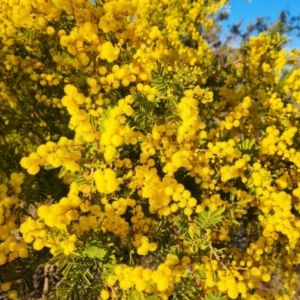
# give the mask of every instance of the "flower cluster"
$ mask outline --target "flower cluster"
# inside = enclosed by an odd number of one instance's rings
[[[189,262],[189,258],[184,257],[180,260],[176,255],[168,254],[164,263],[159,265],[155,271],[148,268],[143,268],[142,266],[134,267],[130,267],[123,265],[117,265],[114,270],[114,273],[108,276],[106,282],[108,286],[117,286],[124,291],[131,290],[141,291],[145,291],[147,293],[152,293],[156,291],[160,292],[162,299],[167,299],[172,294],[175,284],[179,282],[181,278],[186,276],[186,272],[185,268]],[[101,291],[101,296],[108,294]]]
[[[107,169],[103,170],[99,170],[95,171],[94,176],[95,181],[97,189],[100,193],[107,194],[115,192],[119,187],[119,183],[117,179],[116,174],[112,169]]]
[[[20,202],[18,195],[22,190],[21,186],[23,182],[24,178],[24,173],[12,173],[9,180],[7,184],[1,184],[0,187],[0,266],[13,261],[18,258],[24,258],[28,257],[28,248],[26,242],[18,238],[18,232],[17,215],[16,210]]]
[[[57,144],[53,142],[48,142],[45,144],[38,147],[36,152],[31,153],[28,157],[23,157],[20,163],[22,167],[27,169],[28,173],[33,175],[39,172],[41,166],[51,166],[57,168],[62,166],[71,171],[77,171],[81,168],[77,162],[81,156],[81,151],[77,150],[70,152],[68,148],[76,143],[75,141],[69,140],[65,137],[61,137]]]

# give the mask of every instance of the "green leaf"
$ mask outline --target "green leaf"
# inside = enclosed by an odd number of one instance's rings
[[[248,199],[243,199],[245,200],[241,200],[237,202],[236,201],[236,205],[241,206],[250,202],[252,201]]]
[[[229,199],[230,202],[233,202],[235,198],[235,194],[233,193],[231,193]]]
[[[217,297],[212,294],[208,294],[206,298],[204,299],[209,300],[218,300],[218,297]]]
[[[249,142],[248,147],[248,149],[251,150],[252,146],[255,144],[256,140],[254,139],[253,139]]]
[[[178,16],[178,7],[177,6],[175,7],[170,11],[170,15],[174,17],[175,18],[179,17]]]
[[[244,140],[239,144],[238,148],[242,151],[250,151],[255,143],[256,141],[256,139],[250,139],[252,140],[246,139]]]
[[[205,279],[206,277],[205,272],[201,270],[197,269],[199,270],[196,270],[196,274],[198,275],[198,278]]]
[[[85,255],[91,258],[96,258],[100,259],[100,260],[104,258],[107,253],[107,251],[96,246],[89,246],[83,251],[83,255]]]
[[[179,27],[178,31],[179,33],[185,30],[187,25],[189,22],[189,20],[186,20],[184,23],[183,21]]]
[[[167,93],[168,87],[167,78],[165,74],[161,64],[157,61],[157,66],[156,70],[152,71],[152,79],[151,83],[160,94],[160,95],[164,95]]]
[[[129,300],[145,300],[145,299],[144,295],[142,291],[136,291],[134,292],[130,295]]]
[[[61,178],[66,174],[68,170],[66,168],[62,167],[58,175],[59,178]]]
[[[225,211],[225,207],[221,207],[223,208],[220,208],[212,214],[209,216],[212,218],[219,216],[221,216],[221,214]]]
[[[234,220],[232,220],[232,223],[235,225],[240,226],[241,225],[238,221]]]
[[[196,223],[201,229],[205,229],[213,226],[218,223],[222,220],[222,218],[221,214],[225,211],[225,207],[223,207],[212,213],[210,211],[206,212],[207,211],[202,212],[196,219]]]

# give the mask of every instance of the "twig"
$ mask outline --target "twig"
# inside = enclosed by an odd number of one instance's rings
[[[215,255],[214,256],[221,265],[223,268],[228,269],[223,263],[220,259],[219,255],[217,254],[211,244],[212,243],[209,243],[210,251],[211,249],[211,254]]]

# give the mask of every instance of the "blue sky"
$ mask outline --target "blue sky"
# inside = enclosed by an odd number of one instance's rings
[[[230,11],[229,18],[224,24],[226,29],[228,24],[235,24],[242,20],[244,21],[243,24],[246,28],[246,24],[250,22],[254,22],[258,17],[262,16],[270,18],[272,20],[276,20],[281,10],[289,10],[294,17],[300,15],[300,0],[253,0],[249,3],[251,1],[243,0],[230,0]],[[290,42],[286,47],[291,48],[295,47],[300,48],[300,38],[294,37],[291,43]]]

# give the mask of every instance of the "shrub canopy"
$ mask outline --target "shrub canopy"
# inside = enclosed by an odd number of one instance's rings
[[[50,299],[208,299],[287,299],[296,293],[297,275],[295,268],[300,262],[300,142],[299,125],[300,83],[299,50],[288,52],[283,47],[286,38],[277,33],[263,33],[250,38],[234,56],[229,53],[225,64],[220,63],[208,42],[217,12],[226,4],[227,0],[131,0],[96,1],[84,0],[1,0],[0,7],[0,130],[1,135],[0,178],[0,275],[1,289],[11,299],[24,299],[35,289],[31,278],[39,264],[56,264],[63,275],[59,286],[44,284],[44,293]],[[285,282],[276,291],[263,288],[275,275]]]

